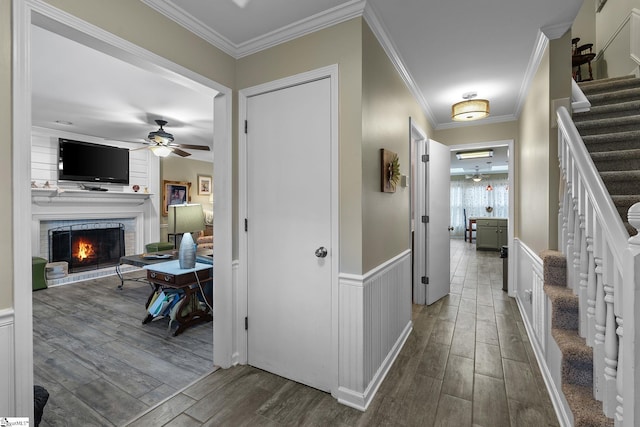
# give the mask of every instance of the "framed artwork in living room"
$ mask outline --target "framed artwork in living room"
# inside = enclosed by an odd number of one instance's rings
[[[198,195],[211,195],[212,193],[212,178],[211,176],[203,175],[198,175]]]
[[[164,180],[162,192],[163,196],[163,206],[162,210],[163,216],[168,216],[168,206],[188,203],[191,200],[190,195],[191,182],[186,182],[172,181]]]

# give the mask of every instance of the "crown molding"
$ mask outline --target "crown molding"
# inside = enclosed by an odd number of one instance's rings
[[[542,60],[545,51],[549,43],[549,38],[540,30],[539,30],[534,48],[529,61],[521,87],[518,96],[516,103],[515,117],[518,118],[520,115],[530,87],[536,72]]]
[[[421,92],[417,86],[414,79],[408,69],[405,67],[404,62],[398,50],[392,40],[388,35],[387,31],[371,4],[367,2],[364,12],[364,18],[396,69],[410,91],[421,107],[432,127],[435,127],[436,121],[435,117],[429,105]]]
[[[366,0],[352,0],[352,1],[342,4],[291,24],[240,44],[236,46],[236,59],[249,55],[274,46],[343,22],[356,17],[362,16],[365,9]]]
[[[189,14],[179,7],[171,0],[140,0],[145,4],[236,59],[243,57],[314,32],[337,24],[362,15],[366,4],[366,0],[353,0],[273,31],[240,44],[235,44],[225,37],[208,27],[195,17]]]
[[[554,40],[559,38],[563,36],[571,27],[573,23],[571,22],[565,22],[546,26],[541,28],[541,32],[544,33],[549,40]]]

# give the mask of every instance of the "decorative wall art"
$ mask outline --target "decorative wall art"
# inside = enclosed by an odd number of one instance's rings
[[[190,195],[191,182],[186,182],[170,181],[164,180],[163,183],[163,215],[168,216],[168,206],[171,205],[186,204],[191,200]]]
[[[208,195],[212,194],[212,177],[210,176],[202,175],[198,175],[198,195]]]
[[[400,179],[400,167],[398,155],[395,153],[385,149],[381,149],[382,165],[382,172],[381,176],[382,192],[392,193],[396,191],[397,185]]]

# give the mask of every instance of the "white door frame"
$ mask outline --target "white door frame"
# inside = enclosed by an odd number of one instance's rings
[[[508,197],[509,201],[508,214],[508,245],[511,246],[514,239],[514,188],[515,190],[514,179],[515,173],[514,169],[515,165],[514,144],[514,140],[502,140],[455,145],[450,146],[451,151],[467,150],[470,149],[474,150],[502,146],[507,146],[509,151],[508,160],[508,181],[509,191]],[[515,298],[515,292],[513,288],[514,278],[514,259],[513,253],[508,258],[508,295]]]
[[[247,139],[244,131],[247,109],[247,98],[268,92],[324,78],[329,78],[331,82],[331,215],[331,246],[332,250],[331,285],[331,377],[331,391],[334,395],[338,388],[338,285],[339,265],[339,214],[338,111],[338,64],[325,67],[240,90],[238,95],[239,109],[239,211],[238,224],[243,224],[247,214],[248,198],[247,177]],[[234,322],[236,334],[237,351],[233,356],[234,363],[246,364],[248,356],[247,350],[248,338],[247,331],[239,325],[244,325],[244,320],[248,315],[248,247],[247,234],[241,231],[239,237],[238,283],[235,309],[236,313]]]
[[[214,159],[219,166],[214,169],[214,189],[216,198],[214,224],[216,231],[215,256],[216,260],[214,298],[214,310],[216,314],[214,325],[214,364],[224,367],[231,366],[232,284],[232,167],[231,114],[232,90],[207,78],[39,0],[14,0],[12,4],[13,22],[12,34],[13,38],[13,93],[12,180],[13,230],[21,230],[22,234],[31,230],[31,128],[31,42],[30,27],[33,22],[44,23],[51,29],[69,38],[77,38],[80,42],[105,51],[114,56],[204,92],[219,93],[214,99]],[[14,413],[5,415],[29,416],[33,421],[33,350],[31,270],[31,239],[15,238],[21,235],[14,233],[12,253],[13,257],[13,313],[14,320],[12,361],[16,365],[9,367],[10,405]]]
[[[410,185],[414,186],[415,201],[411,197],[411,202],[416,204],[413,209],[414,217],[410,219],[414,222],[413,261],[413,303],[422,305],[426,304],[426,285],[421,282],[421,278],[426,275],[426,228],[422,221],[422,216],[426,214],[426,165],[422,160],[422,156],[426,154],[426,145],[427,135],[414,121],[410,119],[410,142],[413,146],[410,152],[414,153],[414,159],[409,160],[414,162],[416,168],[415,173],[415,182],[410,182]],[[411,240],[411,231],[408,236]]]

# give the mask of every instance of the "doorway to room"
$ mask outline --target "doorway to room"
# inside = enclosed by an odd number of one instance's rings
[[[56,9],[46,5],[17,3],[14,39],[19,41],[15,54],[14,76],[14,135],[13,144],[14,156],[13,181],[16,189],[13,193],[14,219],[13,224],[15,229],[32,230],[30,189],[31,170],[22,166],[31,159],[31,146],[22,142],[31,140],[31,84],[27,77],[31,76],[30,39],[28,35],[32,25],[41,26],[99,50],[103,49],[122,60],[173,79],[177,82],[211,94],[211,109],[215,140],[214,155],[222,161],[220,166],[210,171],[213,176],[213,187],[216,199],[223,208],[216,211],[214,228],[222,230],[216,237],[217,267],[213,277],[220,283],[229,283],[231,276],[231,210],[227,206],[231,205],[230,179],[231,173],[230,151],[231,143],[231,90],[208,79],[70,16],[60,15]],[[33,305],[31,289],[23,284],[31,281],[27,261],[31,252],[31,239],[14,240],[13,256],[16,266],[14,273],[15,343],[15,366],[9,368],[16,374],[15,391],[16,413],[33,414],[33,375],[34,369],[33,338]],[[159,190],[150,195],[153,206],[149,212],[159,212]],[[160,232],[148,224],[144,231],[149,236],[157,237]],[[213,347],[209,346],[204,352],[213,361]],[[160,176],[149,177],[155,182]],[[209,334],[213,336],[213,328],[209,328]],[[138,324],[140,319],[130,319]],[[140,304],[144,312],[144,300]],[[143,358],[139,362],[146,363]]]

